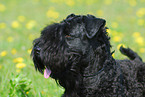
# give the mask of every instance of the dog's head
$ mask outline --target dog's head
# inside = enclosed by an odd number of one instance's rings
[[[108,49],[107,49],[110,53],[110,45],[108,36],[106,34],[106,28],[104,27],[106,22],[104,19],[96,18],[95,16],[89,15],[86,16],[82,15],[78,15],[70,14],[66,19],[59,23],[55,23],[46,27],[41,33],[41,37],[34,40],[34,44],[32,52],[32,56],[35,67],[37,69],[42,73],[47,74],[46,76],[50,74],[51,77],[56,79],[60,79],[62,77],[67,73],[71,71],[72,72],[79,73],[80,71],[80,66],[81,62],[86,62],[89,60],[85,60],[88,55],[89,57],[89,53],[91,49],[95,50],[97,47],[105,44],[106,45]]]

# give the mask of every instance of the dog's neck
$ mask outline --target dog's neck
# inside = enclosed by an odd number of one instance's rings
[[[103,47],[100,47],[96,49],[97,50],[93,52],[94,54],[95,55],[91,54],[90,54],[92,57],[95,56],[95,60],[90,60],[90,61],[87,67],[85,68],[84,69],[82,82],[80,91],[82,89],[81,94],[85,95],[89,94],[87,95],[93,95],[93,93],[97,91],[98,93],[101,92],[99,93],[103,92],[99,89],[103,87],[107,92],[107,87],[108,85],[112,85],[112,83],[114,80],[118,80],[115,78],[119,78],[120,82],[119,83],[119,88],[121,88],[121,89],[120,93],[121,92],[123,88],[121,87],[122,85],[122,72],[120,67],[119,64],[117,64],[116,60],[112,57],[111,53],[108,53],[106,49],[105,51]],[[105,82],[102,82],[103,81]]]
[[[104,72],[106,71],[106,67],[107,69],[107,73],[109,71],[108,69],[111,68],[112,68],[112,66],[113,68],[117,67],[115,65],[116,65],[115,58],[114,60],[111,54],[112,53],[107,52],[107,50],[106,50],[104,45],[103,45],[99,47],[95,50],[88,53],[91,53],[89,54],[90,56],[88,58],[89,62],[87,66],[87,68],[86,66],[83,70],[83,74],[82,72],[83,77],[96,77],[100,74],[99,73]],[[95,56],[95,61],[94,59]],[[113,66],[115,66],[115,67],[113,67]]]
[[[81,85],[82,89],[80,90],[86,90],[81,92],[84,93],[86,93],[87,91],[88,94],[92,92],[89,91],[97,90],[96,89],[100,87],[98,87],[100,83],[101,78],[102,79],[107,79],[102,77],[104,77],[103,75],[110,72],[115,72],[116,70],[116,63],[114,59],[113,58],[109,52],[108,54],[106,49],[105,51],[103,47],[100,47],[96,49],[94,53],[94,51],[90,52],[91,57],[90,55],[89,58],[90,56],[90,61],[87,67],[85,68],[84,68],[83,72],[82,87]],[[91,90],[88,91],[88,87],[91,87]],[[114,71],[110,71],[113,70],[110,68],[115,68],[115,69],[113,69]],[[93,57],[95,57],[95,60],[93,60]],[[110,75],[110,77],[113,76],[115,75]]]

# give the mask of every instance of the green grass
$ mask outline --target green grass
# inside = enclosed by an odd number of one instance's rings
[[[0,26],[0,82],[0,97],[7,97],[10,91],[11,86],[9,81],[12,79],[11,74],[13,73],[14,75],[21,74],[25,75],[26,78],[32,81],[32,85],[31,89],[28,94],[29,96],[36,97],[59,97],[64,92],[63,88],[58,86],[53,79],[49,78],[50,79],[45,79],[40,73],[36,72],[32,61],[30,57],[30,53],[27,51],[32,48],[32,40],[40,36],[40,31],[47,25],[54,22],[58,22],[65,18],[68,14],[72,13],[79,14],[87,14],[89,13],[94,15],[97,17],[105,18],[107,22],[107,27],[109,27],[110,31],[109,35],[111,36],[112,51],[115,50],[115,55],[113,56],[117,59],[122,59],[127,57],[122,55],[117,48],[118,44],[123,44],[127,47],[129,47],[136,51],[143,59],[145,61],[145,22],[145,0],[0,0],[0,25],[3,23],[7,26],[4,27]],[[20,57],[24,59],[22,63],[26,63],[26,67],[20,69],[16,68],[16,63],[12,61],[17,58]],[[59,13],[59,17],[57,18],[49,17],[45,14],[49,11],[48,10]],[[18,27],[14,28],[12,25],[13,21],[18,21]],[[31,22],[29,28],[32,25],[31,29],[26,27],[31,20],[35,21],[34,26]],[[22,22],[17,18],[20,16],[24,16],[25,20]],[[135,32],[139,32],[140,36],[133,36]],[[12,54],[11,51],[13,49],[17,50],[15,54]],[[2,54],[3,51],[8,52],[3,57]],[[5,6],[5,8],[1,7],[1,6]],[[143,10],[140,8],[144,8]]]

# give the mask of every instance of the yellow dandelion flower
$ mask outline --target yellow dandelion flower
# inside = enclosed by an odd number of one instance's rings
[[[115,58],[115,54],[113,52],[112,57]]]
[[[119,44],[117,47],[118,51],[122,45],[124,47],[126,46],[123,44]]]
[[[57,19],[59,17],[59,13],[54,10],[54,8],[50,8],[47,12],[46,14],[48,18],[52,18]]]
[[[0,54],[1,57],[3,57],[7,55],[7,51],[2,51]]]
[[[13,36],[12,38],[11,36],[7,38],[8,43],[9,42],[13,42],[14,38],[13,40]]]
[[[32,49],[29,49],[27,50],[28,54],[31,54]]]
[[[0,29],[5,29],[6,28],[6,24],[4,23],[0,23]]]
[[[1,4],[0,5],[0,12],[4,12],[6,9],[5,5]]]
[[[11,25],[13,29],[14,28],[18,28],[20,25],[18,21],[13,21]]]
[[[42,94],[44,94],[44,91],[41,91]]]
[[[17,73],[21,73],[19,72],[22,70],[18,69],[16,71]]]
[[[16,58],[12,61],[15,63],[20,63],[24,61],[25,60],[21,57],[17,57],[19,58]]]
[[[130,6],[134,6],[132,7],[136,6],[137,3],[136,0],[129,0],[129,2]]]
[[[144,19],[139,19],[137,22],[139,26],[143,26],[145,22],[144,23]]]
[[[13,48],[11,51],[11,52],[14,56],[17,52],[16,49]]]
[[[104,14],[105,13],[101,10],[99,10],[96,12],[98,16],[103,16]]]
[[[18,21],[23,22],[25,21],[25,16],[18,16]]]
[[[145,8],[140,8],[136,13],[137,16],[139,17],[143,17],[145,14]]]
[[[134,32],[133,35],[134,38],[139,37],[140,37],[140,32]]]
[[[106,29],[106,33],[107,31],[110,35],[111,32],[111,29]]]
[[[31,29],[36,26],[37,23],[35,22],[37,21],[31,20],[26,24],[26,28],[29,29]]]
[[[135,41],[137,43],[142,46],[144,45],[144,41],[143,37],[139,36],[141,37],[137,37]]]
[[[114,42],[119,42],[123,39],[119,36],[114,36],[113,39]]]
[[[0,69],[2,69],[2,65],[0,65]]]
[[[16,65],[16,69],[17,68],[21,69],[27,66],[26,65],[25,63],[17,63]]]
[[[142,53],[145,53],[145,48],[141,48],[138,50]]]
[[[117,28],[118,27],[118,23],[116,22],[114,22],[111,24],[112,28]]]
[[[29,92],[26,92],[26,94],[29,94]]]
[[[104,4],[108,5],[112,4],[112,0],[104,0]]]
[[[66,0],[66,4],[69,6],[74,6],[75,4],[74,0]]]

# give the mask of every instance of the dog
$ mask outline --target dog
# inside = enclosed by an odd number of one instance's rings
[[[129,57],[130,60],[127,59],[123,60],[115,60],[112,56],[113,52],[110,51],[111,46],[110,41],[110,37],[108,36],[107,27],[105,27],[106,23],[106,19],[97,18],[92,15],[80,15],[70,14],[64,20],[59,23],[55,23],[47,26],[43,30],[40,37],[34,40],[33,44],[33,48],[31,54],[36,69],[43,74],[45,78],[51,77],[65,89],[64,93],[61,97],[145,97],[145,65],[139,55],[129,48],[124,48],[122,45],[120,48],[121,53]]]

